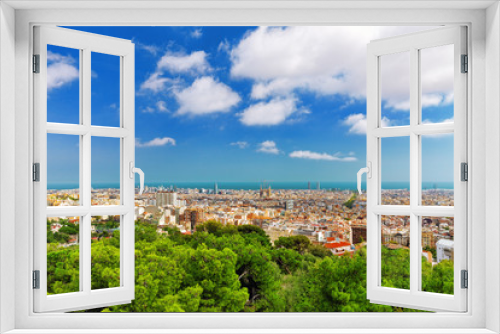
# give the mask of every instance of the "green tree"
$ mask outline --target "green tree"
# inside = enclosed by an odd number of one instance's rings
[[[276,248],[283,248],[292,249],[298,252],[303,255],[306,250],[308,250],[311,245],[310,239],[305,236],[301,235],[296,235],[298,236],[283,237],[279,237],[274,243]]]

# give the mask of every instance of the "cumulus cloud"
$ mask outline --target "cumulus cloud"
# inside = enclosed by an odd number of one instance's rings
[[[192,85],[182,90],[173,92],[175,97],[180,106],[176,114],[181,114],[200,115],[221,112],[229,112],[232,107],[239,103],[242,98],[228,86],[223,83],[217,81],[212,77],[207,76],[196,79]]]
[[[249,146],[248,142],[244,141],[236,141],[238,142],[234,142],[229,145],[233,146],[237,146],[241,149],[244,149]]]
[[[164,72],[169,72],[175,74],[187,73],[196,74],[201,74],[210,70],[210,66],[206,60],[207,54],[203,51],[197,51],[188,55],[180,54],[173,54],[168,52],[163,56],[160,59],[157,63],[155,71],[141,84],[140,89],[144,91],[148,90],[157,93],[163,91],[167,88],[172,89],[176,88],[177,84],[179,83],[179,79],[173,79],[166,76]]]
[[[160,91],[164,90],[166,85],[176,83],[176,81],[172,79],[165,77],[163,77],[161,72],[157,71],[150,75],[147,80],[143,82],[140,87],[141,90],[150,90],[156,93]]]
[[[257,152],[261,152],[271,154],[278,154],[281,152],[280,151],[277,147],[276,143],[274,141],[266,140],[258,145],[258,147]]]
[[[135,46],[139,49],[142,49],[150,53],[155,56],[160,52],[160,47],[155,45],[150,45],[139,42],[134,40],[134,42]]]
[[[142,109],[143,114],[144,113],[154,113],[155,111],[155,109],[150,106],[148,106]]]
[[[176,141],[172,138],[168,137],[164,137],[162,138],[155,138],[149,141],[143,143],[139,140],[141,139],[136,139],[136,147],[155,147],[169,145],[175,146],[176,145]]]
[[[48,64],[47,69],[47,90],[50,91],[54,89],[59,88],[70,83],[79,79],[79,69],[73,64],[76,62],[75,59],[70,56],[66,56],[49,51],[47,53],[47,60]]]
[[[287,96],[299,89],[322,95],[332,95],[339,94],[352,99],[364,99],[366,95],[366,45],[372,40],[428,29],[429,27],[311,27],[298,26],[296,27],[260,27],[245,36],[231,51],[231,75],[236,78],[247,78],[254,81],[251,96],[255,99],[264,99],[270,96]],[[453,64],[448,51],[444,48],[431,48],[428,55],[422,55],[422,87],[424,95],[429,94],[443,96],[439,103],[443,104],[453,89],[452,71],[448,70]],[[382,75],[391,79],[383,81],[382,94],[386,107],[398,110],[408,110],[408,85],[401,84],[409,81],[409,59],[396,56],[396,60],[382,68]]]
[[[156,104],[157,110],[161,112],[169,112],[168,108],[166,106],[166,102],[164,101],[158,101]]]
[[[210,69],[210,67],[206,59],[207,55],[204,51],[197,51],[187,55],[178,55],[167,53],[158,61],[157,66],[159,70],[165,70],[169,71],[173,73],[179,73],[192,71],[196,73],[203,73]]]
[[[200,28],[198,28],[194,30],[191,33],[191,37],[196,38],[194,39],[198,39],[202,37],[203,33],[202,34],[202,29]]]
[[[360,114],[352,114],[345,118],[342,123],[344,125],[349,126],[349,133],[362,135],[366,135],[367,123],[366,115],[358,113]],[[383,127],[387,127],[391,126],[391,121],[387,117],[383,117],[381,121]]]
[[[230,51],[230,44],[227,39],[225,39],[219,43],[217,50],[219,52],[229,53]]]
[[[348,162],[357,161],[357,160],[354,156],[341,157],[339,153],[333,155],[325,153],[311,152],[313,151],[304,150],[306,151],[294,151],[288,155],[292,158],[315,160],[335,161]]]
[[[244,125],[251,126],[267,126],[280,124],[284,122],[293,114],[298,112],[295,99],[291,98],[276,98],[268,102],[260,102],[252,105],[245,109],[240,115],[240,120]]]

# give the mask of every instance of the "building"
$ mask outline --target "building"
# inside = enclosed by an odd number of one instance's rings
[[[204,222],[204,212],[202,208],[189,208],[191,209],[186,209],[183,213],[179,215],[180,225],[184,225],[186,230],[190,231],[194,230],[196,226]]]
[[[218,194],[218,185],[216,182],[214,185],[214,194]]]
[[[156,206],[160,207],[164,207],[170,205],[174,205],[174,206],[178,205],[177,197],[177,193],[175,192],[160,192],[156,193]]]
[[[366,242],[367,238],[367,226],[365,225],[353,225],[351,226],[352,236],[352,242],[353,244],[357,244],[362,242]]]
[[[324,244],[325,248],[330,250],[334,255],[342,255],[349,252],[353,251],[353,250],[350,243],[348,242],[336,242],[332,243],[328,243]]]
[[[285,209],[288,211],[292,210],[294,206],[294,201],[292,200],[289,200],[285,201]]]
[[[426,231],[422,230],[421,235],[422,233],[422,248],[426,248],[427,247],[431,248],[435,248],[436,245],[435,244],[434,237],[432,231]]]
[[[453,261],[454,253],[454,240],[440,239],[436,244],[437,261],[438,263],[444,260],[449,260]]]

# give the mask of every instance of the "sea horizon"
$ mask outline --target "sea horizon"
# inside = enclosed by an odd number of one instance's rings
[[[218,190],[258,190],[262,187],[266,188],[270,186],[273,189],[281,189],[288,190],[293,189],[304,190],[309,189],[309,182],[305,181],[257,182],[178,182],[166,181],[164,182],[155,182],[145,183],[145,186],[150,187],[173,189],[214,189],[216,183]],[[319,181],[320,189],[349,190],[353,190],[357,189],[357,183],[347,181]],[[453,182],[422,182],[422,190],[435,189],[453,189]],[[76,189],[79,187],[78,183],[52,183],[47,185],[47,190],[65,190]],[[409,182],[382,182],[382,189],[409,189]],[[114,189],[119,188],[119,183],[92,183],[92,189]],[[313,190],[317,189],[317,182],[310,181],[310,189]],[[366,184],[364,181],[361,186],[366,190]],[[134,186],[138,187],[139,183]]]

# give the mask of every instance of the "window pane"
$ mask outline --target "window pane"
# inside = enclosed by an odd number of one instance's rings
[[[422,253],[422,291],[439,293],[454,294],[454,266],[453,262],[454,256],[454,217],[421,217]]]
[[[431,123],[453,122],[454,114],[454,45],[442,46],[424,49],[420,50],[421,72],[421,118],[422,124]]]
[[[80,178],[79,153],[79,136],[73,135],[47,134],[47,206],[75,206],[79,205],[79,182]]]
[[[382,240],[381,253],[381,286],[403,289],[410,289],[410,252],[409,248],[410,242],[410,216],[381,216],[381,236]]]
[[[92,234],[91,249],[91,288],[94,290],[116,287],[120,287],[120,227],[121,217],[118,215],[111,215],[107,216],[93,216],[91,223]]]
[[[92,137],[91,151],[92,189],[92,205],[120,205],[120,149],[120,144],[121,140],[118,138]]]
[[[120,127],[120,57],[118,56],[92,52],[91,58],[92,60],[92,77],[91,122],[92,125]]]
[[[381,127],[409,125],[410,97],[409,71],[410,61],[410,57],[409,52],[403,52],[394,54],[386,55],[380,57],[381,75]]]
[[[47,122],[80,124],[80,85],[79,81],[80,75],[79,70],[80,50],[50,45],[47,45]]]
[[[391,138],[381,138],[381,205],[409,205],[410,199],[409,186],[410,188],[410,173],[409,160],[410,144],[409,137],[395,137]]]
[[[47,217],[47,295],[75,292],[80,291],[79,283],[80,271],[79,241],[80,217]]]
[[[422,176],[422,205],[437,206],[454,206],[454,200],[454,134],[443,134],[441,135],[425,135],[421,136]]]

